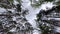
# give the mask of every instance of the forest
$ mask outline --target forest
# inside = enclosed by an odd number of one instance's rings
[[[60,34],[60,0],[0,0],[0,34]]]

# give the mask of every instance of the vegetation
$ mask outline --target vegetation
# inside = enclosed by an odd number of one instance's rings
[[[27,9],[21,8],[23,7],[22,4],[22,0],[0,0],[0,8],[6,10],[4,11],[5,12],[1,11],[0,16],[0,34],[32,34],[34,32],[31,30],[34,30],[32,26],[28,21],[25,16],[27,15],[29,10]],[[53,19],[47,19],[50,18],[59,18],[56,16],[59,16],[60,12],[60,0],[36,0],[38,1],[34,0],[30,0],[31,2],[31,6],[36,8],[41,6],[41,5],[49,2],[53,4],[54,6],[50,9],[45,10],[41,9],[39,13],[36,15],[37,19],[36,20],[38,24],[39,29],[40,27],[41,34],[57,34],[55,33],[60,34],[60,32],[57,32],[53,30],[55,29],[54,26],[60,26],[59,22],[60,22],[59,20]],[[13,1],[18,2],[17,4],[13,3],[15,2]],[[52,13],[56,13],[57,14],[52,14]],[[49,16],[49,15],[53,15],[54,16]],[[43,18],[46,17],[46,19]],[[48,15],[48,16],[47,17],[47,15]]]
[[[32,33],[31,29],[34,29],[30,26],[32,25],[27,21],[27,18],[26,20],[25,15],[27,15],[28,11],[27,9],[23,9],[21,8],[22,4],[21,6],[21,0],[0,0],[0,8],[2,8],[6,10],[7,11],[2,12],[0,15],[0,33],[2,34],[28,34],[25,32],[29,32]],[[18,2],[18,4],[14,4],[14,1]],[[28,25],[27,23],[28,23],[31,25]],[[23,27],[23,25],[24,25],[24,26]],[[1,32],[2,32],[3,33],[1,33]]]
[[[53,30],[54,29],[54,26],[56,26],[57,24],[54,24],[55,22],[58,22],[58,21],[52,19],[50,20],[48,18],[52,18],[53,17],[53,19],[55,14],[53,15],[53,14],[51,14],[54,11],[55,13],[60,13],[59,11],[60,11],[60,5],[59,4],[60,4],[60,0],[58,0],[57,3],[56,0],[38,0],[39,2],[38,3],[41,3],[41,4],[38,4],[38,6],[36,5],[37,3],[35,3],[35,5],[33,4],[34,6],[38,7],[45,3],[44,3],[53,2],[54,5],[56,5],[56,6],[54,6],[51,9],[45,10],[42,9],[42,10],[40,10],[40,12],[37,14],[37,22],[40,23],[39,26],[40,29],[40,28],[42,33],[41,34],[56,34],[56,32]],[[52,17],[50,17],[49,16],[48,17],[46,15],[53,15]],[[46,17],[46,19],[45,20],[43,20],[44,17]],[[47,26],[47,24],[50,24],[50,26],[49,25]],[[49,30],[51,28],[51,30]],[[42,1],[40,2],[40,1]],[[40,22],[40,21],[42,21]],[[43,23],[41,24],[41,23]],[[46,23],[48,23],[46,24]],[[53,26],[53,25],[55,25]],[[42,2],[42,3],[41,2]],[[59,14],[58,15],[59,15]],[[57,15],[56,16],[57,16]],[[57,17],[58,18],[58,17]],[[47,20],[46,20],[47,19]],[[55,22],[54,22],[55,21]],[[44,23],[44,24],[43,24]],[[59,25],[58,25],[59,26]],[[53,28],[52,28],[53,27]],[[58,33],[59,33],[59,32]]]

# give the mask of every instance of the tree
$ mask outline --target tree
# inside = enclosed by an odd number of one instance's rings
[[[0,33],[3,34],[26,34],[32,33],[32,29],[33,29],[31,26],[31,25],[27,20],[25,17],[26,13],[27,15],[28,10],[26,8],[25,10],[21,8],[22,4],[21,6],[21,0],[0,0],[0,7],[5,9],[6,11],[1,13],[0,16],[0,26],[1,24],[0,29]],[[16,5],[14,2],[14,1],[18,2]],[[30,33],[28,33],[28,32],[29,32]]]
[[[37,8],[38,7],[45,3],[52,2],[54,3],[52,4],[56,6],[53,6],[51,9],[43,10],[44,9],[40,10],[40,11],[37,15],[37,21],[39,25],[39,27],[41,30],[42,34],[55,34],[59,33],[60,34],[60,32],[57,32],[53,29],[55,29],[55,26],[59,26],[60,27],[59,21],[60,22],[57,18],[60,18],[59,15],[60,17],[59,12],[60,14],[60,0],[56,1],[58,0],[41,0],[35,1],[37,0],[31,0],[31,4],[32,6]]]
[[[27,9],[23,9],[22,6],[23,8],[22,4],[22,0],[0,0],[0,8],[6,11],[2,12],[4,11],[0,11],[0,34],[33,34],[33,31],[31,30],[34,30],[32,26],[28,21],[25,16],[26,16],[29,10]],[[60,22],[59,24],[60,20],[57,19],[60,19],[60,11],[59,13],[60,9],[60,0],[30,0],[31,2],[31,6],[36,8],[41,6],[42,4],[50,2],[54,4],[52,5],[56,5],[54,6],[50,9],[44,10],[43,9],[41,10],[40,11],[37,15],[37,17],[36,21],[38,24],[38,26],[41,30],[42,33],[40,34],[60,34],[60,32],[55,31],[56,27],[54,26],[56,26],[60,27]],[[16,2],[18,3],[15,3]],[[40,30],[39,30],[39,31],[40,31]]]

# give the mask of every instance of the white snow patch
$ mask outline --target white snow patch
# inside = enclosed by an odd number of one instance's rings
[[[55,31],[60,33],[60,27],[56,27],[55,25]]]
[[[9,32],[16,32],[16,28],[12,28]]]
[[[52,2],[49,2],[41,5],[41,9],[47,10],[48,7],[49,9],[53,7],[54,6]]]
[[[20,3],[15,0],[14,1],[15,2],[12,4],[16,5]]]
[[[6,9],[0,7],[0,13],[6,12]]]

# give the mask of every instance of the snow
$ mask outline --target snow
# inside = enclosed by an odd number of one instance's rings
[[[20,4],[15,0],[14,1],[13,5],[14,4],[15,5]]]
[[[60,33],[60,27],[55,26],[55,30],[53,30]]]
[[[0,13],[6,12],[6,9],[0,7]]]
[[[40,10],[43,9],[43,10],[47,10],[47,8],[51,9],[54,5],[52,3],[49,2],[41,5],[41,7],[38,8],[34,8],[30,5],[30,2],[26,0],[27,3],[23,3],[24,8],[27,8],[29,10],[29,14],[28,15],[26,15],[26,18],[28,20],[28,22],[30,22],[33,27],[33,28],[37,28],[37,25],[34,19],[36,19],[36,14],[39,13]],[[36,30],[33,31],[34,32],[33,34],[39,34],[39,32]],[[37,0],[37,1],[39,1]],[[46,7],[48,7],[46,8]],[[24,1],[25,2],[25,1]]]
[[[47,2],[49,3],[45,3],[41,5],[41,9],[46,10],[47,10],[48,7],[50,9],[54,6],[52,2]]]
[[[40,6],[42,7],[37,8],[33,8],[30,4],[29,0],[26,0],[27,3],[26,4],[24,0],[22,1],[25,3],[22,3],[23,7],[28,9],[29,10],[29,14],[25,16],[27,17],[26,18],[30,24],[31,24],[33,28],[37,28],[37,25],[34,19],[36,19],[36,14],[38,14],[41,9],[47,10],[46,9],[46,7],[52,8],[53,4],[49,2],[50,3],[46,3],[42,5]],[[39,31],[37,30],[32,31],[35,32],[32,34],[39,34]]]
[[[40,0],[35,0],[38,1]]]
[[[16,28],[12,28],[9,32],[16,32]]]
[[[29,11],[29,13],[30,14],[26,15],[26,19],[27,19],[30,24],[31,22],[31,24],[33,28],[37,28],[37,26],[35,25],[37,25],[34,19],[36,19],[36,14],[39,13],[40,10],[42,9],[46,10],[46,7],[52,8],[52,6],[55,6],[53,4],[49,2],[50,3],[46,3],[42,5],[40,6],[42,7],[36,8],[36,9],[31,6],[30,4],[31,4],[29,0],[21,0],[24,2],[22,4],[25,9],[26,7]],[[2,12],[6,12],[6,9],[2,8],[0,8],[0,14]],[[39,31],[37,30],[32,31],[35,32],[32,34],[39,34]],[[60,32],[60,27],[56,27],[56,31],[59,32]],[[9,31],[13,32],[15,31],[15,28],[14,28]],[[15,5],[19,3],[14,0],[14,3]],[[15,17],[12,19],[16,20]],[[38,1],[39,0],[37,0],[37,1]],[[26,3],[25,4],[25,2],[26,2]]]

